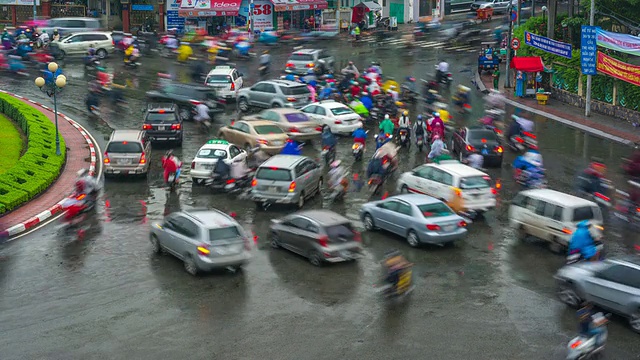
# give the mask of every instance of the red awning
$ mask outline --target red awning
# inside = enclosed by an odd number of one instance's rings
[[[241,0],[182,0],[179,10],[179,16],[184,17],[205,17],[228,16],[238,16],[239,10],[241,4]]]
[[[541,57],[514,57],[511,61],[510,67],[516,70],[526,72],[538,72],[544,70],[544,66]]]
[[[312,10],[316,10],[327,9],[328,6],[327,1],[323,0],[272,0],[275,7],[275,11],[279,12],[286,11],[295,11]]]

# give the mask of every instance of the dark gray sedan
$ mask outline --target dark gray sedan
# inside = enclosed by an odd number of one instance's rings
[[[441,201],[429,196],[417,194],[405,194],[391,197],[383,200],[366,203],[361,208],[360,215],[366,229],[370,231],[377,229],[382,229],[404,237],[412,248],[424,243],[443,245],[464,238],[467,232],[467,222]]]
[[[340,214],[327,210],[309,210],[295,213],[280,219],[272,220],[270,235],[270,241],[273,248],[283,248],[306,257],[314,266],[319,266],[326,262],[339,262],[353,260],[361,257],[362,250],[360,233],[356,231],[350,221]]]

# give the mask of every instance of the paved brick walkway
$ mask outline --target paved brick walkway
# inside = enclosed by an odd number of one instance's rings
[[[83,168],[88,169],[90,165],[90,152],[89,147],[83,135],[73,126],[66,120],[59,115],[58,118],[58,126],[59,132],[66,142],[67,152],[67,157],[66,162],[59,177],[46,191],[22,206],[0,217],[0,231],[33,218],[36,215],[54,206],[72,192],[78,170]],[[35,106],[28,101],[15,98],[43,113],[54,123],[54,112]],[[56,141],[52,138],[52,142]]]
[[[640,143],[640,129],[634,127],[629,122],[593,112],[590,117],[584,117],[584,109],[569,105],[550,98],[547,105],[539,105],[535,98],[518,98],[514,96],[513,89],[504,89],[504,82],[501,78],[499,90],[503,92],[507,98],[532,108],[570,121],[574,123],[583,125],[618,137],[634,143]],[[484,85],[487,89],[493,89],[493,82],[490,74],[482,74],[481,78]]]

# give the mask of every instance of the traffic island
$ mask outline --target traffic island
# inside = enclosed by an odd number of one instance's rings
[[[8,93],[0,90],[0,112],[13,120],[16,124],[27,136],[27,144],[26,151],[13,166],[0,175],[0,203],[5,214],[0,215],[0,240],[20,234],[33,228],[62,212],[61,202],[72,192],[78,170],[85,168],[95,174],[100,152],[95,141],[84,128],[65,115],[58,113],[58,129],[60,136],[60,155],[56,155],[55,136],[55,114],[49,107],[13,94]]]

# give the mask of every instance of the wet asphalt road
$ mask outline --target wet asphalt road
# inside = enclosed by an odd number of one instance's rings
[[[516,192],[508,165],[515,156],[507,154],[503,168],[489,170],[492,177],[503,179],[499,209],[471,225],[468,238],[452,247],[411,249],[400,238],[382,233],[362,233],[367,256],[357,263],[315,268],[298,256],[270,248],[265,240],[270,220],[293,210],[284,208],[257,212],[252,202],[210,192],[184,181],[177,194],[169,195],[162,187],[160,159],[164,149],[152,153],[152,169],[147,181],[107,180],[100,214],[82,240],[58,234],[54,223],[0,248],[0,359],[153,359],[157,358],[220,359],[384,359],[417,358],[452,359],[562,359],[567,341],[576,334],[575,312],[555,300],[552,276],[565,260],[533,242],[517,242],[507,224],[508,201]],[[241,274],[216,273],[194,278],[185,273],[180,262],[169,256],[153,256],[148,241],[148,226],[173,210],[207,206],[238,213],[238,220],[260,237],[252,261]],[[543,118],[534,117],[551,187],[570,192],[572,180],[590,156],[602,157],[615,170],[629,149],[597,139]],[[123,72],[137,90],[128,92],[132,105],[127,115],[103,109],[104,122],[90,124],[85,115],[83,102],[86,89],[79,63],[64,64],[70,85],[61,99],[61,110],[89,128],[101,144],[113,128],[141,128],[144,93],[158,71],[174,71],[185,76],[183,68],[146,57],[138,74]],[[374,59],[381,61],[386,74],[401,79],[408,75],[424,78],[437,60],[446,55],[457,82],[468,84],[475,61],[474,53],[421,49],[413,57],[399,56],[407,51],[334,42],[320,45],[333,51],[342,67],[350,59],[361,65]],[[415,291],[405,303],[390,305],[383,303],[374,289],[380,273],[378,262],[389,248],[399,248],[415,265]],[[605,359],[638,359],[640,342],[620,318],[612,321]],[[328,207],[356,221],[360,205],[367,201],[362,193],[350,193],[344,203],[329,204],[318,198],[306,205],[310,208]],[[187,123],[184,147],[175,152],[188,165],[198,148],[209,138]],[[629,253],[638,242],[637,235],[619,231],[617,237],[608,232],[610,254]],[[47,101],[28,79],[2,79],[0,86],[40,101]],[[424,156],[412,148],[402,160],[401,170],[406,171],[423,162]],[[350,139],[342,139],[338,156],[351,165]],[[273,49],[274,64],[283,64],[290,48]],[[256,64],[237,62],[241,71],[250,75]],[[476,93],[472,104],[477,114],[481,110],[481,97]],[[306,146],[305,152],[317,158],[319,149]],[[219,122],[227,122],[235,116],[232,111]],[[113,60],[109,65],[122,72],[121,65]],[[354,165],[352,172],[358,172],[363,165]],[[612,175],[620,184],[621,175]]]

